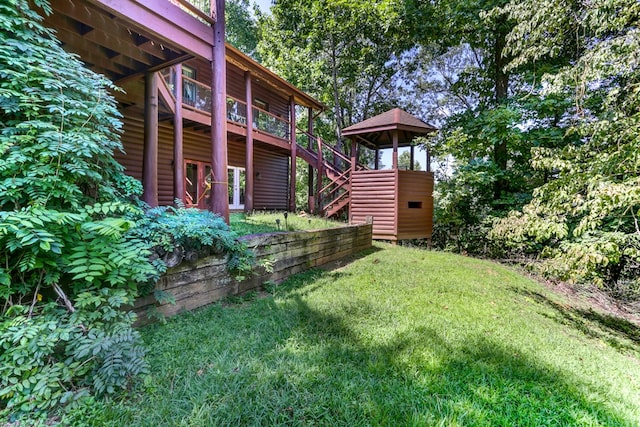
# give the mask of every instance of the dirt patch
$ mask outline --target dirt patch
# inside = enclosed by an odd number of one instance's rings
[[[580,285],[573,285],[565,282],[546,280],[523,270],[522,273],[537,281],[553,292],[563,296],[570,304],[578,308],[591,309],[612,316],[626,320],[640,328],[640,301],[630,302],[615,299],[604,291],[594,286]]]

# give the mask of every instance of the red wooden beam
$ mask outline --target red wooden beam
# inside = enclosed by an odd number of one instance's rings
[[[398,167],[398,130],[393,130],[392,133],[392,146],[393,150],[392,157],[392,169],[397,171]]]
[[[155,0],[88,0],[89,2],[109,11],[124,25],[142,34],[146,34],[164,45],[174,47],[178,51],[185,51],[206,60],[212,60],[213,53],[211,48],[212,42],[212,28],[168,1],[162,2]],[[219,22],[225,20],[220,18]]]
[[[60,27],[68,27],[73,24],[67,21],[72,20],[85,25],[89,29],[81,34],[87,40],[102,46],[106,47],[133,59],[145,65],[152,65],[154,62],[154,55],[147,54],[136,47],[134,34],[130,33],[125,26],[121,27],[115,20],[105,13],[88,4],[75,4],[68,0],[59,0],[53,3],[54,13],[51,17],[47,17],[46,21],[54,22],[56,17],[66,16],[66,23],[60,22],[56,22],[56,28]],[[161,52],[161,48],[159,45],[156,49]]]
[[[315,208],[316,204],[315,202],[316,198],[314,194],[314,177],[313,166],[309,162],[308,169],[308,211],[311,213],[315,213]],[[308,139],[308,144],[307,148],[309,152],[312,152],[312,138],[314,130],[313,109],[310,107],[308,107],[308,123],[307,127]]]
[[[297,151],[296,132],[296,122],[295,101],[293,95],[290,98],[290,143],[291,149],[290,184],[289,207],[289,211],[295,212],[296,208],[296,183],[297,179],[296,172]]]
[[[158,92],[157,87],[158,85],[156,73],[149,73],[145,75],[145,82],[144,141],[143,164],[143,199],[149,206],[154,207],[158,206]]]
[[[253,209],[254,191],[254,151],[253,128],[253,106],[252,83],[252,79],[250,71],[245,71],[244,75],[245,85],[246,117],[247,122],[246,133],[246,153],[245,168],[246,176],[245,199],[245,211],[250,213]]]
[[[414,171],[414,155],[415,155],[414,151],[414,147],[415,146],[411,145],[410,150],[410,170]]]
[[[212,59],[211,64],[212,70],[211,123],[212,185],[211,210],[224,218],[228,224],[229,221],[228,186],[227,129],[226,110],[226,69],[225,46],[225,23],[224,16],[225,0],[216,0],[216,10],[220,17],[214,25],[212,42],[213,46],[211,54]]]
[[[178,64],[174,67],[175,79],[175,97],[174,120],[174,198],[185,201],[185,174],[184,165],[183,142],[183,128],[182,105],[183,92],[182,83],[182,65]]]

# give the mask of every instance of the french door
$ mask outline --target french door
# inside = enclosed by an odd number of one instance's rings
[[[185,205],[188,207],[196,207],[200,209],[208,209],[211,202],[211,167],[209,163],[189,160],[185,160]]]
[[[185,205],[189,207],[196,207],[200,209],[208,209],[211,202],[211,167],[209,163],[190,160],[185,160]],[[228,180],[229,208],[235,210],[244,210],[246,181],[246,174],[244,168],[236,167],[228,167]]]
[[[236,167],[228,167],[228,182],[229,204],[229,209],[236,210],[240,210],[244,209],[245,199],[246,177],[246,173],[244,168]]]

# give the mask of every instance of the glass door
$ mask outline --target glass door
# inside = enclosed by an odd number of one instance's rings
[[[229,204],[229,209],[236,210],[240,210],[244,209],[245,199],[246,177],[246,173],[244,168],[234,167],[228,167],[228,182]]]
[[[189,160],[185,160],[185,205],[188,207],[196,207],[200,209],[208,209],[211,202],[211,167],[208,163]]]

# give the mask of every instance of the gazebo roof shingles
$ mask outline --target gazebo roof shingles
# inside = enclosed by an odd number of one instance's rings
[[[411,142],[415,137],[429,134],[439,130],[433,126],[424,122],[418,118],[398,108],[393,109],[343,129],[342,135],[354,138],[358,138],[360,143],[370,147],[380,149],[392,147],[392,131],[398,131],[398,140],[399,146],[406,146],[411,144]]]

